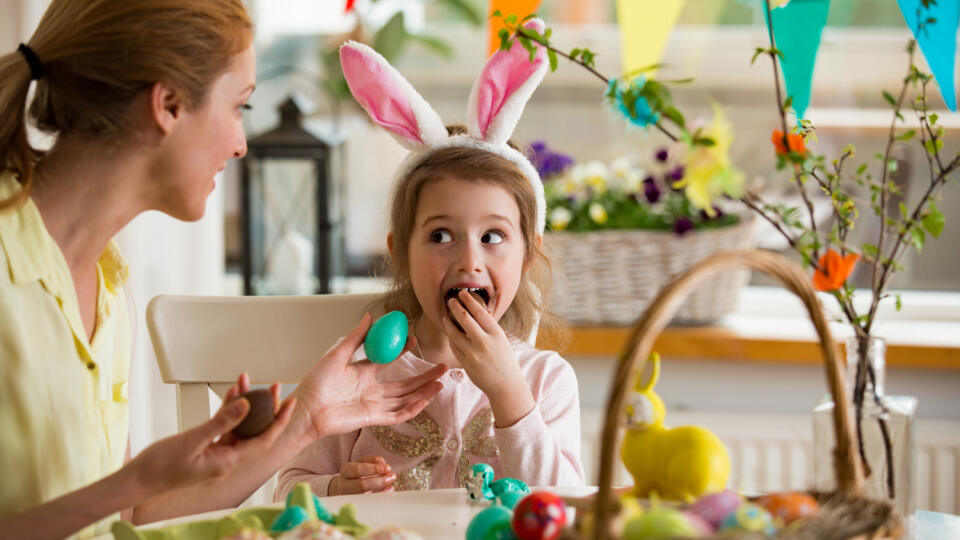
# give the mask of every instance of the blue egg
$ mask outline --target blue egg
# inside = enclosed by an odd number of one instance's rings
[[[367,357],[372,363],[384,364],[392,362],[401,354],[406,343],[408,335],[408,319],[402,311],[393,311],[384,315],[374,322],[367,334],[364,343],[364,350]]]
[[[305,509],[299,506],[289,506],[274,520],[270,527],[270,532],[275,533],[284,532],[292,529],[305,522],[310,521],[311,517]]]

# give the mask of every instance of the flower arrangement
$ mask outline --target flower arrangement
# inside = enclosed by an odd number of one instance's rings
[[[648,160],[640,161],[624,156],[607,163],[596,161],[577,163],[568,155],[553,151],[542,140],[530,144],[529,156],[543,179],[547,208],[547,230],[578,232],[617,229],[640,229],[672,231],[678,235],[683,235],[695,230],[728,226],[740,222],[736,214],[723,212],[716,204],[704,207],[695,203],[682,187],[691,184],[691,176],[696,173],[696,165],[680,144],[658,148]]]
[[[866,358],[879,303],[892,298],[900,308],[900,295],[888,292],[891,277],[903,268],[900,261],[911,247],[921,250],[929,237],[939,237],[946,220],[936,205],[940,191],[960,167],[960,152],[951,157],[943,152],[944,130],[929,105],[928,87],[934,76],[920,70],[913,61],[917,42],[911,38],[907,47],[909,59],[899,94],[882,93],[893,113],[884,153],[876,155],[879,171],[871,174],[867,163],[860,164],[854,171],[849,171],[856,150],[848,145],[832,160],[806,146],[816,139],[814,125],[801,118],[791,129],[787,117],[793,98],[783,96],[778,66],[783,54],[776,47],[772,23],[770,0],[764,0],[769,47],[756,48],[752,59],[767,55],[773,66],[778,128],[772,131],[771,140],[778,170],[786,171],[799,190],[805,209],[767,202],[759,194],[739,189],[723,168],[722,139],[715,133],[688,129],[681,112],[673,105],[667,83],[644,77],[643,73],[628,73],[616,79],[607,79],[594,68],[594,52],[574,48],[569,54],[550,46],[550,28],[541,34],[521,27],[509,16],[505,18],[509,30],[500,34],[502,48],[517,40],[532,52],[536,42],[547,48],[553,69],[559,56],[566,58],[604,81],[608,103],[632,124],[655,128],[671,140],[687,146],[689,153],[703,153],[703,161],[695,160],[694,166],[701,169],[673,187],[684,187],[692,203],[705,210],[720,196],[735,198],[775,228],[810,269],[814,287],[834,298],[842,314],[840,321],[852,326],[861,358]],[[928,162],[929,180],[921,197],[909,208],[905,202],[898,205],[899,215],[889,211],[893,196],[903,195],[889,176],[898,166],[890,151],[896,141],[919,140]],[[876,376],[868,362],[858,362],[853,387],[853,399],[859,437],[865,401],[869,398],[880,407],[884,406],[880,396],[866,394]],[[871,300],[865,310],[854,305],[855,286],[848,280],[858,262],[872,266],[870,285]],[[879,220],[877,241],[853,245],[848,240],[849,233],[863,217]],[[829,198],[832,214],[829,227],[817,227],[811,197],[815,191]],[[919,124],[919,129],[902,129],[905,107],[911,108]],[[937,21],[933,16],[921,16],[913,35],[919,35]],[[893,474],[888,475],[890,497],[894,494]],[[923,9],[930,9],[937,2],[923,0]],[[890,441],[885,439],[889,468]],[[866,200],[858,194],[866,190]]]

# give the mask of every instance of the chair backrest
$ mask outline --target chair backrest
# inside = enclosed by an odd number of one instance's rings
[[[175,296],[163,295],[153,298],[147,307],[146,320],[163,382],[177,385],[178,423],[180,432],[211,418],[209,388],[222,398],[240,372],[248,372],[252,384],[275,382],[297,383],[334,343],[354,328],[362,315],[382,295],[374,293],[285,297],[272,296],[250,297]]]

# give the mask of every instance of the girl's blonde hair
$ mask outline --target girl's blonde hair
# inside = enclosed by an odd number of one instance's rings
[[[488,183],[501,187],[511,194],[519,207],[520,225],[525,247],[524,261],[525,267],[516,296],[500,321],[501,327],[509,334],[524,339],[532,331],[539,317],[539,330],[542,335],[544,331],[560,336],[564,334],[560,319],[546,310],[552,283],[550,260],[537,241],[536,214],[536,198],[528,180],[513,163],[495,153],[475,148],[454,146],[438,149],[425,158],[406,176],[398,180],[393,192],[390,219],[390,229],[393,236],[393,289],[384,296],[383,306],[386,311],[401,310],[415,321],[423,312],[414,292],[409,271],[409,244],[414,225],[416,210],[421,192],[426,184],[446,178],[454,178],[467,181]],[[467,132],[463,126],[448,126],[448,131],[452,136]]]
[[[138,94],[160,81],[184,93],[189,109],[203,106],[210,85],[228,67],[233,56],[247,48],[252,40],[252,24],[241,0],[53,0],[27,44],[41,61],[44,74],[37,82],[34,98],[25,112],[32,71],[23,55],[16,51],[0,57],[0,168],[13,170],[23,187],[17,195],[0,203],[0,209],[20,205],[28,196],[36,164],[43,154],[31,146],[27,138],[26,117],[42,131],[51,134],[79,136],[108,143],[116,143],[131,135],[128,108]]]

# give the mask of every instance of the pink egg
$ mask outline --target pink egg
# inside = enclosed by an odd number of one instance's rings
[[[684,511],[683,514],[689,523],[698,534],[698,536],[708,536],[713,534],[714,530],[710,523],[700,516],[690,511]]]
[[[702,518],[715,529],[718,528],[725,518],[732,513],[742,504],[743,500],[739,494],[731,490],[726,490],[721,492],[705,495],[696,501],[689,509],[690,512],[697,515]]]

